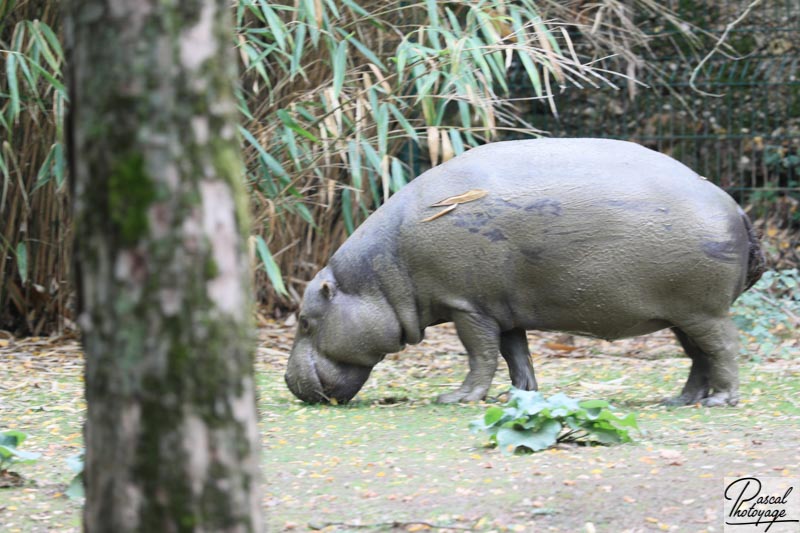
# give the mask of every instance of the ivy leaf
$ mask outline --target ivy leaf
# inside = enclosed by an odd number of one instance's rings
[[[527,448],[532,451],[540,451],[549,447],[555,444],[558,435],[561,431],[562,427],[561,423],[555,420],[548,420],[539,430],[516,430],[509,428],[501,428],[497,434],[497,443],[503,453],[513,453],[520,447]]]

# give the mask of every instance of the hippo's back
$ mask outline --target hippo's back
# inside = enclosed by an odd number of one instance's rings
[[[413,278],[421,307],[436,315],[438,309],[478,307],[496,317],[503,326],[567,330],[609,338],[638,334],[665,326],[676,317],[694,313],[723,314],[745,286],[749,240],[737,205],[725,192],[674,159],[632,143],[597,139],[541,139],[495,143],[476,148],[420,176],[386,203],[384,220],[400,219],[397,256]],[[432,219],[443,207],[430,207],[443,199],[479,188],[488,194]]]

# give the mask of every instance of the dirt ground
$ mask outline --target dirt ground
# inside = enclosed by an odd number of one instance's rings
[[[529,335],[542,394],[607,399],[622,412],[635,412],[643,431],[632,444],[609,447],[561,446],[538,454],[509,456],[487,446],[487,437],[470,433],[467,423],[482,416],[488,403],[448,406],[430,403],[437,394],[459,384],[466,371],[466,357],[450,326],[431,327],[424,342],[382,362],[353,403],[345,406],[307,406],[294,399],[283,384],[282,375],[292,336],[291,327],[270,322],[261,329],[257,363],[263,444],[263,499],[268,531],[609,531],[722,531],[724,476],[800,477],[800,334],[785,341],[794,357],[756,362],[741,361],[742,402],[737,408],[660,408],[658,401],[679,391],[688,373],[688,362],[668,332],[615,343],[576,338],[572,346],[556,335]],[[43,454],[38,461],[14,468],[27,480],[23,486],[0,489],[0,531],[79,531],[81,503],[63,496],[71,475],[65,460],[80,451],[83,410],[80,348],[75,340],[31,339],[19,342],[0,336],[0,429],[19,429],[31,435],[22,448]],[[500,366],[491,395],[496,397],[511,386],[504,366]]]

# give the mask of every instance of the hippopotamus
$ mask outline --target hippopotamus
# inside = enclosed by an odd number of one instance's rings
[[[764,256],[748,217],[728,194],[675,159],[631,142],[599,139],[536,139],[491,143],[470,150],[426,172],[403,187],[362,223],[307,285],[299,312],[296,334],[284,378],[291,392],[302,401],[342,403],[352,399],[384,356],[421,341],[428,326],[452,321],[468,354],[469,370],[459,389],[438,396],[442,403],[478,401],[486,397],[501,355],[506,361],[514,388],[538,390],[526,335],[526,330],[557,331],[609,340],[632,337],[671,327],[692,363],[684,389],[666,404],[736,405],[738,399],[738,334],[729,316],[729,307],[764,271]]]

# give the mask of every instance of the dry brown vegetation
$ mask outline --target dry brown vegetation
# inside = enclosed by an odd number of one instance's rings
[[[531,106],[557,113],[555,96],[567,87],[615,87],[622,100],[650,90],[635,83],[644,71],[655,67],[645,60],[652,37],[643,29],[655,27],[670,35],[665,44],[680,50],[687,64],[697,60],[695,50],[704,31],[682,22],[662,2],[605,0],[599,2],[539,0],[471,2],[420,1],[407,3],[312,0],[272,3],[239,0],[234,3],[238,26],[236,43],[242,62],[239,102],[243,117],[242,134],[254,215],[252,246],[259,300],[269,313],[297,305],[306,283],[355,227],[391,194],[421,171],[474,145],[508,136],[537,135],[539,123],[526,121]],[[70,226],[61,134],[65,93],[61,80],[62,53],[56,37],[60,26],[57,3],[43,0],[5,0],[0,7],[0,99],[0,177],[0,328],[36,334],[62,329],[69,314]],[[510,86],[509,73],[513,71],[524,77],[524,91]]]

